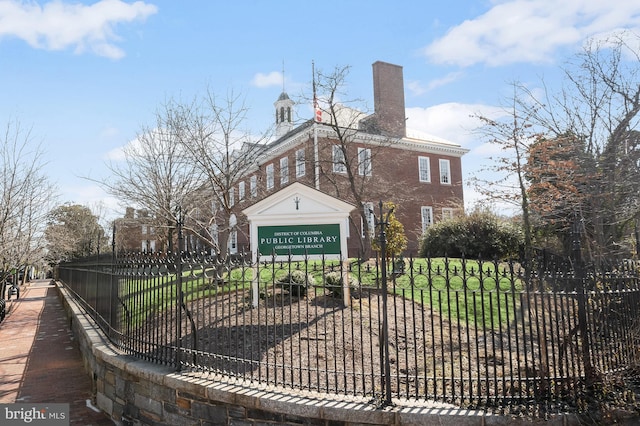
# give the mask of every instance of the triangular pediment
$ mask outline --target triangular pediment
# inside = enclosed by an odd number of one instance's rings
[[[308,216],[312,216],[317,217],[321,216],[332,217],[330,216],[342,217],[346,216],[355,208],[353,205],[319,191],[313,188],[298,182],[295,182],[288,186],[243,210],[243,212],[249,219],[286,218],[286,217],[297,218]]]

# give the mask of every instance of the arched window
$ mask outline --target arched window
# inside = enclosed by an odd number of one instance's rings
[[[287,110],[287,120],[290,124],[291,120],[291,107],[288,107]]]
[[[284,122],[285,118],[285,111],[284,107],[281,107],[280,114],[280,122]]]

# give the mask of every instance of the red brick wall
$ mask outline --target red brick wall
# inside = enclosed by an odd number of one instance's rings
[[[357,160],[357,147],[371,148],[372,154],[372,174],[364,183],[363,198],[364,202],[372,202],[376,208],[376,215],[379,201],[393,201],[396,205],[396,216],[404,226],[409,241],[408,252],[417,253],[422,223],[421,206],[432,206],[435,222],[441,218],[443,207],[459,207],[463,205],[463,196],[461,159],[455,156],[437,155],[410,150],[397,143],[379,147],[357,143],[350,143],[347,158]],[[244,178],[247,196],[245,200],[236,204],[237,214],[242,228],[239,237],[239,247],[248,247],[248,225],[240,213],[242,209],[279,190],[283,187],[280,182],[280,157],[289,156],[289,184],[296,181],[295,170],[295,150],[305,147],[306,173],[299,181],[314,188],[313,141],[309,139],[261,165],[257,171],[259,195],[256,199],[250,199],[250,177]],[[337,142],[327,139],[319,139],[319,149],[321,169],[320,190],[328,194],[355,204],[346,175],[332,173],[332,146]],[[418,156],[430,157],[431,183],[419,182]],[[358,229],[351,229],[351,238],[349,242],[350,256],[357,254],[360,219],[356,211],[352,216]],[[448,159],[450,163],[451,185],[440,184],[439,173],[439,159]],[[265,169],[268,164],[274,164],[274,189],[266,191]],[[353,166],[357,174],[357,161]]]

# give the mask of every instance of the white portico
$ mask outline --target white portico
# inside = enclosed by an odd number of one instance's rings
[[[348,216],[355,206],[330,196],[313,188],[298,182],[294,183],[243,210],[250,224],[250,243],[254,264],[263,259],[275,256],[276,260],[301,259],[338,258],[344,263],[347,259]],[[257,299],[257,285],[254,289],[255,302]],[[343,282],[348,283],[347,277],[343,277]]]
[[[262,257],[275,255],[280,259],[289,255],[313,257],[325,256],[346,257],[347,249],[348,223],[349,213],[356,207],[298,182],[296,182],[247,208],[243,212],[247,217],[250,224],[250,236],[251,248],[256,261],[258,253]]]

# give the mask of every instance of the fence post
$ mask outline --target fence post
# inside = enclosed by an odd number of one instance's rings
[[[259,301],[259,289],[260,277],[259,275],[260,271],[259,267],[260,253],[256,247],[256,251],[252,251],[252,264],[251,266],[253,275],[252,284],[252,307],[257,309]]]
[[[578,325],[581,338],[581,353],[583,360],[585,373],[585,377],[587,384],[593,383],[595,376],[595,371],[591,361],[591,355],[590,350],[591,346],[589,337],[587,308],[588,300],[587,280],[585,266],[582,258],[581,247],[581,223],[576,214],[572,230],[572,256],[575,278],[580,287],[577,291],[578,307]]]
[[[117,314],[119,306],[118,301],[118,288],[117,283],[120,281],[115,278],[116,270],[116,225],[114,220],[112,231],[112,252],[111,256],[110,279],[111,294],[110,307],[110,324],[111,330],[115,330],[120,331],[120,324],[117,324],[119,315]]]
[[[381,365],[384,366],[384,373],[382,377],[382,388],[385,394],[383,404],[387,406],[392,404],[391,397],[391,378],[389,348],[389,335],[387,314],[388,310],[387,305],[387,294],[388,290],[387,275],[386,231],[390,214],[393,212],[393,209],[389,210],[385,215],[383,211],[383,202],[379,201],[380,219],[375,225],[380,227],[379,232],[381,266],[382,294],[383,310],[382,314],[381,347]]]
[[[177,223],[178,233],[178,247],[175,252],[176,272],[176,350],[175,357],[176,371],[181,371],[181,358],[180,354],[181,350],[182,330],[182,307],[183,299],[182,276],[182,271],[183,265],[182,258],[183,236],[183,220],[181,212],[179,210]]]

